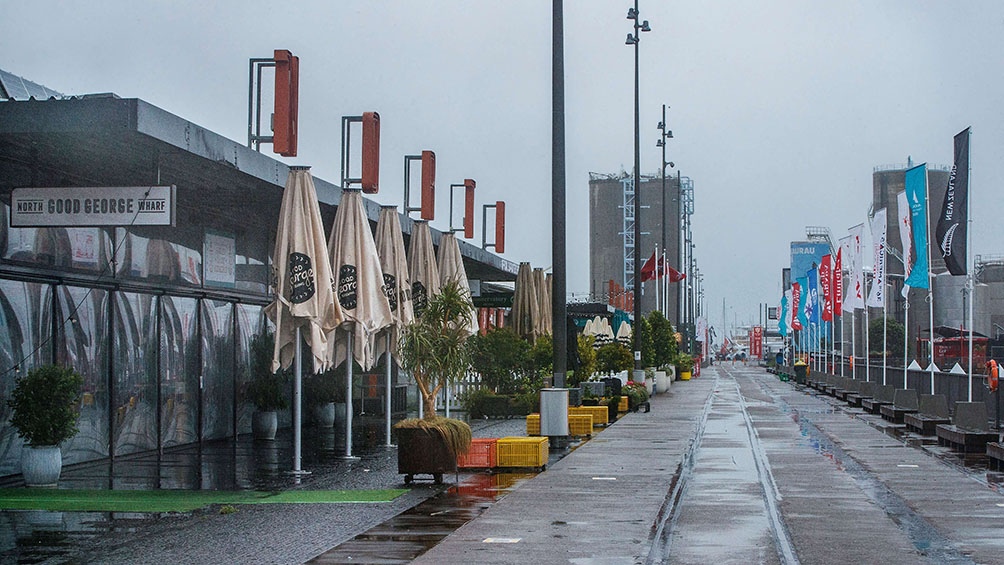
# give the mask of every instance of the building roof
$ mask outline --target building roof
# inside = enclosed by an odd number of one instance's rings
[[[231,188],[236,184],[260,187],[270,199],[281,193],[289,170],[287,165],[268,155],[258,152],[139,99],[121,99],[114,95],[68,97],[0,70],[6,101],[0,104],[0,158],[29,162],[38,154],[45,155],[49,165],[75,172],[69,185],[86,186],[89,179],[111,179],[109,170],[115,170],[121,186],[128,186],[137,179],[152,183],[151,170],[169,168],[174,178],[188,176],[199,185],[209,185],[205,197],[218,204],[255,198],[256,194],[242,193]],[[459,244],[469,278],[492,281],[514,281],[519,265],[461,240]],[[335,206],[340,202],[341,186],[314,177],[319,203]],[[366,214],[374,225],[379,217],[380,204],[364,198]],[[402,215],[402,227],[407,241],[416,222]],[[438,245],[443,233],[433,228],[433,242]],[[241,183],[232,182],[239,176]]]

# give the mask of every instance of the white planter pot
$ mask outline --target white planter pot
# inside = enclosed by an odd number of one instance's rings
[[[664,393],[669,391],[671,379],[665,371],[655,371],[655,393]]]
[[[336,415],[335,410],[335,403],[332,402],[313,406],[313,413],[315,422],[319,427],[326,428],[330,428],[334,427]]]
[[[252,417],[252,433],[254,439],[263,440],[274,440],[277,429],[277,413],[273,411],[264,412],[260,411],[255,411]]]
[[[61,473],[61,452],[58,446],[36,446],[25,445],[22,450],[21,463],[23,478],[26,486],[41,487],[56,487]]]
[[[649,396],[653,395],[655,391],[655,382],[653,377],[644,377],[644,383]]]

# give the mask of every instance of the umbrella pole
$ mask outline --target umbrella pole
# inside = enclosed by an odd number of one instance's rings
[[[342,459],[351,460],[355,460],[359,458],[352,455],[352,423],[353,403],[352,394],[353,372],[353,330],[349,329],[347,337],[346,376],[346,416],[345,420],[346,424],[345,440],[346,452]]]
[[[391,413],[392,407],[392,368],[393,358],[391,354],[391,332],[388,331],[386,337],[386,371],[385,404],[385,434],[386,440],[385,447],[391,448],[396,446],[392,445],[391,437],[391,431],[392,417]]]
[[[301,344],[301,328],[298,326],[295,331],[295,339],[296,347],[294,353],[294,376],[293,401],[292,405],[293,415],[293,469],[290,474],[297,475],[309,474],[309,471],[302,471],[301,444],[302,398],[302,369]]]

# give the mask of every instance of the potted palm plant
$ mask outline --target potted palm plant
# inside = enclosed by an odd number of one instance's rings
[[[248,397],[256,409],[252,417],[252,431],[254,439],[274,440],[278,425],[277,411],[288,407],[286,392],[288,377],[288,370],[271,371],[274,342],[274,334],[267,330],[254,337],[250,345],[250,363],[251,379],[247,391]]]
[[[62,459],[59,445],[76,434],[79,415],[77,404],[81,397],[83,377],[71,368],[54,365],[46,365],[32,370],[24,377],[18,380],[7,404],[13,411],[11,423],[26,443],[22,451],[22,475],[27,486],[55,486],[61,473]]]
[[[331,369],[322,373],[309,376],[304,381],[304,395],[308,404],[312,409],[315,423],[321,428],[330,428],[334,426],[339,415],[344,416],[345,412],[344,365],[340,371]]]
[[[468,424],[456,419],[439,417],[436,412],[435,399],[441,389],[462,379],[470,365],[471,355],[466,343],[469,336],[466,330],[473,315],[473,308],[458,282],[451,281],[442,288],[440,293],[429,299],[426,307],[416,322],[403,331],[399,347],[402,367],[411,373],[416,382],[424,404],[424,417],[404,420],[395,425],[399,447],[398,456],[398,472],[405,475],[405,483],[410,483],[415,474],[431,474],[437,483],[442,482],[442,475],[456,470],[457,455],[467,452],[471,443],[471,430]]]

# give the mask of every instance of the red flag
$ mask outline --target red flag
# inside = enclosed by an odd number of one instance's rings
[[[831,272],[833,281],[832,286],[833,302],[833,312],[842,316],[843,279],[842,272],[842,265],[841,248],[838,248]]]
[[[821,259],[818,273],[821,290],[823,295],[821,317],[823,321],[829,322],[833,322],[832,295],[832,287],[831,254],[826,254]]]
[[[680,273],[670,266],[667,266],[669,278],[670,282],[679,282],[686,278],[686,273]]]
[[[791,325],[792,329],[797,330],[802,330],[803,326],[798,319],[798,314],[800,306],[801,296],[801,291],[800,284],[795,281],[792,285],[792,304],[791,308],[793,313]]]
[[[640,274],[641,278],[641,282],[645,282],[656,279],[656,254],[653,252],[652,256],[647,260],[641,268]]]

